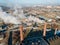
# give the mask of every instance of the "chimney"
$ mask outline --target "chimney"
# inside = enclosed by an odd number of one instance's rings
[[[55,28],[54,36],[55,35],[56,35],[58,28]]]
[[[23,39],[23,26],[21,24],[19,28],[20,32],[20,40],[22,43]]]
[[[44,25],[43,36],[45,37],[46,36],[46,32],[47,24],[46,21]]]
[[[56,20],[53,20],[55,30],[54,35],[56,35],[58,29],[58,25],[56,24]]]

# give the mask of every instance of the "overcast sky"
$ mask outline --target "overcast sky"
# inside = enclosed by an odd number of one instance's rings
[[[14,5],[31,5],[38,4],[42,4],[45,5],[43,4],[47,5],[49,4],[50,5],[60,5],[60,0],[0,0],[0,4],[7,5],[11,5],[9,6]]]

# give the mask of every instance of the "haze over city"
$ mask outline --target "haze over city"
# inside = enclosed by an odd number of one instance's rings
[[[23,6],[28,5],[39,5],[37,4],[44,5],[60,5],[60,0],[0,0],[0,5],[12,6],[17,5],[25,5]]]

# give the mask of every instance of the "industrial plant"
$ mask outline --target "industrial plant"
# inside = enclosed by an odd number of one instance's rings
[[[60,6],[44,6],[36,5],[38,6],[34,5],[36,6],[28,6],[24,7],[18,6],[12,8],[3,6],[0,6],[0,45],[60,45]]]

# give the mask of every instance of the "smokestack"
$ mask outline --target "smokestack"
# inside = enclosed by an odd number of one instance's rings
[[[44,27],[43,36],[45,37],[46,36],[46,32],[47,24],[45,21]]]
[[[56,25],[56,20],[53,20],[55,30],[54,35],[56,35],[58,29],[58,25]]]
[[[22,42],[24,38],[23,37],[23,26],[21,24],[19,28],[20,32],[20,41]]]
[[[56,35],[58,28],[55,28],[54,36],[55,35]]]

